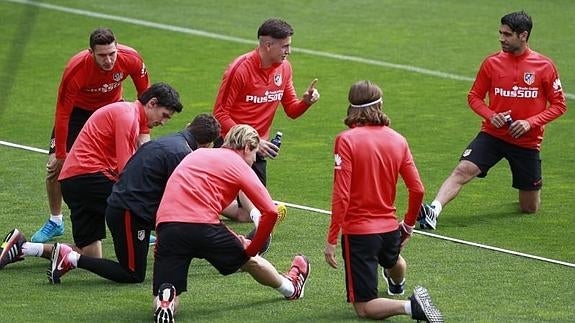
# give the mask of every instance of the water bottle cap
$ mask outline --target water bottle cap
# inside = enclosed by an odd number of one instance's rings
[[[277,133],[276,131],[276,136],[283,136],[283,133],[279,131]]]

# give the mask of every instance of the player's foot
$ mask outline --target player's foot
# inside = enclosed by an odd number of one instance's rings
[[[55,243],[52,252],[50,260],[51,264],[49,268],[47,273],[48,277],[50,283],[55,284],[59,284],[61,281],[61,276],[76,267],[68,260],[68,256],[73,250],[70,246],[60,243]]]
[[[0,269],[4,268],[7,264],[19,261],[24,260],[24,257],[22,251],[22,246],[26,241],[26,239],[22,233],[17,229],[14,229],[8,233],[4,239],[0,247]]]
[[[288,211],[286,206],[285,203],[279,202],[276,204],[278,215],[278,217],[275,225],[277,226],[278,225],[286,218],[287,214]]]
[[[426,288],[420,286],[416,286],[413,292],[413,295],[408,298],[411,303],[411,307],[412,313],[411,317],[415,320],[427,322],[440,323],[444,322],[443,316],[437,307],[433,304],[430,296]]]
[[[383,277],[387,283],[388,288],[387,291],[388,295],[393,296],[397,296],[402,295],[404,294],[405,280],[404,278],[400,284],[396,284],[394,283],[389,275],[388,271],[384,268],[382,266],[382,273]]]
[[[48,219],[44,224],[31,238],[31,242],[38,243],[44,243],[54,238],[55,237],[63,235],[65,227],[63,222],[59,225],[52,220]]]
[[[176,289],[172,284],[168,283],[163,283],[159,288],[158,293],[158,297],[156,305],[156,309],[154,313],[154,322],[159,323],[170,323],[174,322],[175,303],[176,293]]]
[[[262,256],[269,251],[271,244],[272,239],[272,235],[270,234],[269,238],[266,241],[258,253],[261,257]],[[253,240],[254,234],[255,236],[256,229],[254,228],[253,230],[248,233],[245,237],[250,240]]]
[[[298,299],[303,298],[304,294],[305,285],[309,275],[310,271],[310,264],[308,259],[304,255],[298,254],[294,258],[290,269],[286,275],[287,278],[291,280],[294,286],[294,291],[293,295],[285,298],[289,300],[294,300]]]
[[[438,219],[437,213],[434,207],[428,204],[423,203],[420,208],[418,215],[418,219],[420,223],[420,228],[423,229],[428,229],[435,230],[437,225],[437,217]]]
[[[149,243],[149,245],[153,245],[155,244],[157,239],[155,235],[154,234],[150,234]]]

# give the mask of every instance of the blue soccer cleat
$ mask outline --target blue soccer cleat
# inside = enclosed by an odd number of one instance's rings
[[[56,223],[49,219],[44,224],[31,238],[31,242],[38,243],[44,243],[58,236],[63,236],[65,227],[63,221],[61,225],[56,224]]]

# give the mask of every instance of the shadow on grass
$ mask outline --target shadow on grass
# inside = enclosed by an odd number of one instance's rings
[[[38,6],[26,5],[24,10],[22,12],[21,19],[18,19],[19,23],[14,33],[12,39],[8,42],[11,44],[5,62],[0,71],[0,96],[5,101],[11,94],[15,79],[24,56],[26,46],[29,41],[31,32],[35,25],[36,19],[40,9]],[[0,115],[3,114],[5,105],[0,105]]]

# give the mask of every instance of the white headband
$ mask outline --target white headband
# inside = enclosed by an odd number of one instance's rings
[[[363,108],[368,107],[375,104],[383,102],[381,96],[380,98],[372,102],[370,102],[363,104],[357,105],[350,103],[350,106],[356,108]]]

